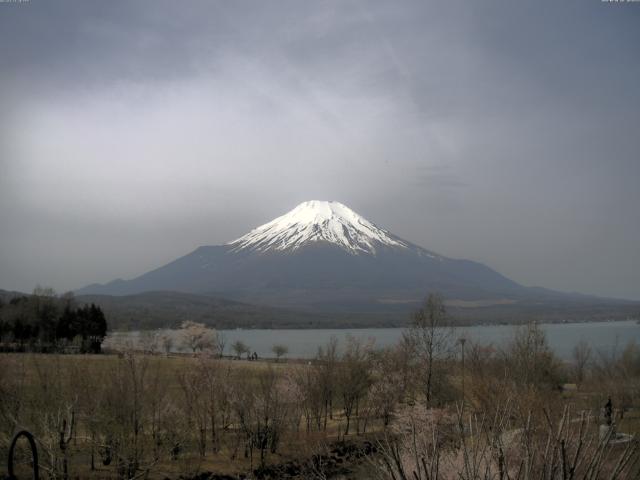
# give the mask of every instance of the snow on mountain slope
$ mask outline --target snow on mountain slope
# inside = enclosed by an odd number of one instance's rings
[[[291,211],[253,230],[247,234],[229,243],[233,251],[248,250],[262,252],[273,250],[295,250],[312,242],[329,242],[355,254],[363,253],[375,255],[377,246],[404,248],[410,247],[407,243],[378,227],[339,202],[314,200],[301,203]]]
[[[175,291],[200,294],[212,294],[248,303],[288,308],[331,309],[386,308],[397,308],[395,301],[418,301],[428,292],[437,291],[449,298],[473,300],[489,298],[502,298],[522,291],[523,287],[485,266],[475,262],[447,258],[406,241],[377,226],[338,202],[308,201],[272,221],[225,245],[203,246],[180,258],[128,281],[115,281],[103,286],[93,285],[79,291],[85,294],[92,293],[125,295],[151,291]]]

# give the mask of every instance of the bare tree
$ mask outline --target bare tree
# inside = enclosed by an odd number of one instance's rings
[[[454,332],[451,320],[447,314],[443,297],[438,294],[430,294],[420,309],[414,314],[412,323],[405,335],[405,339],[412,347],[418,359],[424,368],[425,395],[427,407],[431,405],[433,397],[434,376],[438,373],[435,366],[436,362],[451,356],[454,340]]]
[[[207,438],[209,422],[209,411],[206,394],[207,390],[206,368],[201,364],[195,368],[182,370],[178,372],[177,379],[182,391],[184,403],[183,411],[185,414],[187,427],[196,432],[198,452],[201,457],[205,456],[207,448]]]
[[[272,351],[276,356],[276,361],[279,361],[281,357],[287,354],[288,354],[288,347],[284,345],[280,344],[273,345],[272,350]]]
[[[245,343],[240,340],[236,340],[231,346],[232,349],[235,353],[237,358],[239,359],[241,358],[243,354],[247,353],[250,351],[249,347]]]
[[[572,353],[573,355],[573,364],[575,376],[576,383],[582,383],[584,379],[586,370],[589,363],[591,359],[591,348],[585,340],[581,340],[574,348]]]
[[[549,346],[545,333],[536,323],[532,322],[517,329],[514,338],[507,349],[505,360],[506,370],[510,372],[512,381],[518,385],[530,387],[556,387],[560,382],[560,364]]]
[[[368,359],[371,347],[360,340],[353,337],[348,337],[346,347],[337,371],[338,375],[338,387],[341,395],[343,411],[346,420],[346,424],[344,434],[349,436],[352,416],[356,417],[356,430],[359,434],[359,414],[360,404],[365,397],[371,384],[370,365]]]
[[[387,428],[390,424],[397,405],[401,402],[406,391],[405,380],[403,373],[405,369],[403,353],[399,347],[385,349],[375,353],[372,360],[373,367],[372,380],[373,382],[369,393],[370,403],[375,414],[382,419],[384,428]]]
[[[338,356],[338,339],[333,335],[326,346],[318,348],[318,352],[316,358],[316,363],[318,367],[318,381],[320,388],[320,392],[324,408],[324,418],[323,427],[325,431],[327,428],[328,419],[332,419],[333,405],[333,400],[336,395]]]
[[[219,357],[221,358],[224,356],[224,352],[226,344],[226,336],[221,332],[217,332],[216,339],[216,349]]]
[[[292,372],[292,380],[296,388],[296,399],[297,403],[302,410],[306,425],[306,431],[310,433],[312,424],[320,431],[322,427],[322,417],[325,406],[325,401],[323,395],[324,386],[321,380],[322,374],[320,366],[308,364],[301,367]]]
[[[103,439],[102,444],[105,456],[104,465],[114,463],[120,477],[135,478],[140,474],[145,475],[158,460],[152,455],[153,449],[149,449],[146,440],[146,430],[150,425],[149,397],[157,397],[160,374],[160,368],[158,362],[151,362],[146,358],[127,352],[123,357],[116,360],[108,373],[110,381],[105,383],[104,397],[100,414],[104,418],[102,430]]]
[[[253,373],[256,377],[248,379],[246,372],[241,375],[236,375],[231,379],[233,387],[232,406],[244,438],[245,456],[249,458],[252,466],[254,448],[259,451],[261,465],[264,465],[267,452],[276,453],[285,426],[290,402],[287,402],[286,388],[283,384],[283,378],[280,369],[275,369],[270,366],[265,370],[257,370]]]
[[[208,358],[204,358],[200,360],[198,368],[201,372],[205,390],[205,407],[208,414],[212,449],[214,453],[219,451],[221,442],[220,433],[228,427],[230,422],[229,415],[230,408],[228,390],[228,384],[231,372],[229,364],[223,369],[223,363],[216,360]]]

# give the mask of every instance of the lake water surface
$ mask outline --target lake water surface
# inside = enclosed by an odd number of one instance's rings
[[[318,347],[326,345],[334,335],[342,345],[348,336],[364,339],[373,339],[376,346],[381,347],[392,345],[398,342],[404,330],[400,328],[366,328],[362,329],[281,329],[221,330],[217,333],[224,335],[226,342],[225,354],[231,354],[230,344],[240,339],[261,357],[274,357],[271,351],[272,345],[279,344],[287,346],[289,358],[310,358],[316,355]],[[594,351],[609,355],[622,350],[631,340],[640,344],[640,325],[633,321],[618,321],[616,322],[595,322],[540,325],[546,334],[550,346],[560,358],[570,359],[575,345],[582,340],[588,342]],[[491,344],[498,348],[507,344],[514,336],[517,326],[505,325],[458,327],[455,332],[456,337],[464,336],[472,341],[487,345]],[[140,337],[140,332],[113,332],[105,339],[105,347],[116,347],[131,343],[135,345]],[[170,335],[174,337],[174,351],[182,351],[180,335],[177,330],[162,330],[154,333],[158,335]]]

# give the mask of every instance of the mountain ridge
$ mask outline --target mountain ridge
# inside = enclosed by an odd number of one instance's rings
[[[429,292],[439,292],[451,301],[493,304],[500,302],[535,304],[540,303],[576,302],[576,296],[536,287],[525,287],[481,263],[463,259],[451,259],[409,242],[379,227],[339,202],[309,201],[225,244],[202,246],[185,255],[130,280],[115,280],[104,285],[94,284],[78,290],[76,294],[132,295],[150,291],[172,291],[220,297],[249,304],[288,309],[309,314],[318,312],[339,314],[371,313],[394,314],[414,310]]]

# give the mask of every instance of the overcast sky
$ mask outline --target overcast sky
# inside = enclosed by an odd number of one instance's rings
[[[38,283],[62,291],[120,277],[131,278],[202,246],[224,243],[310,199],[338,200],[394,234],[444,255],[481,261],[521,284],[640,300],[640,3],[604,3],[599,0],[514,2],[510,1],[339,1],[54,1],[32,0],[26,3],[0,3],[0,288],[30,291]]]

